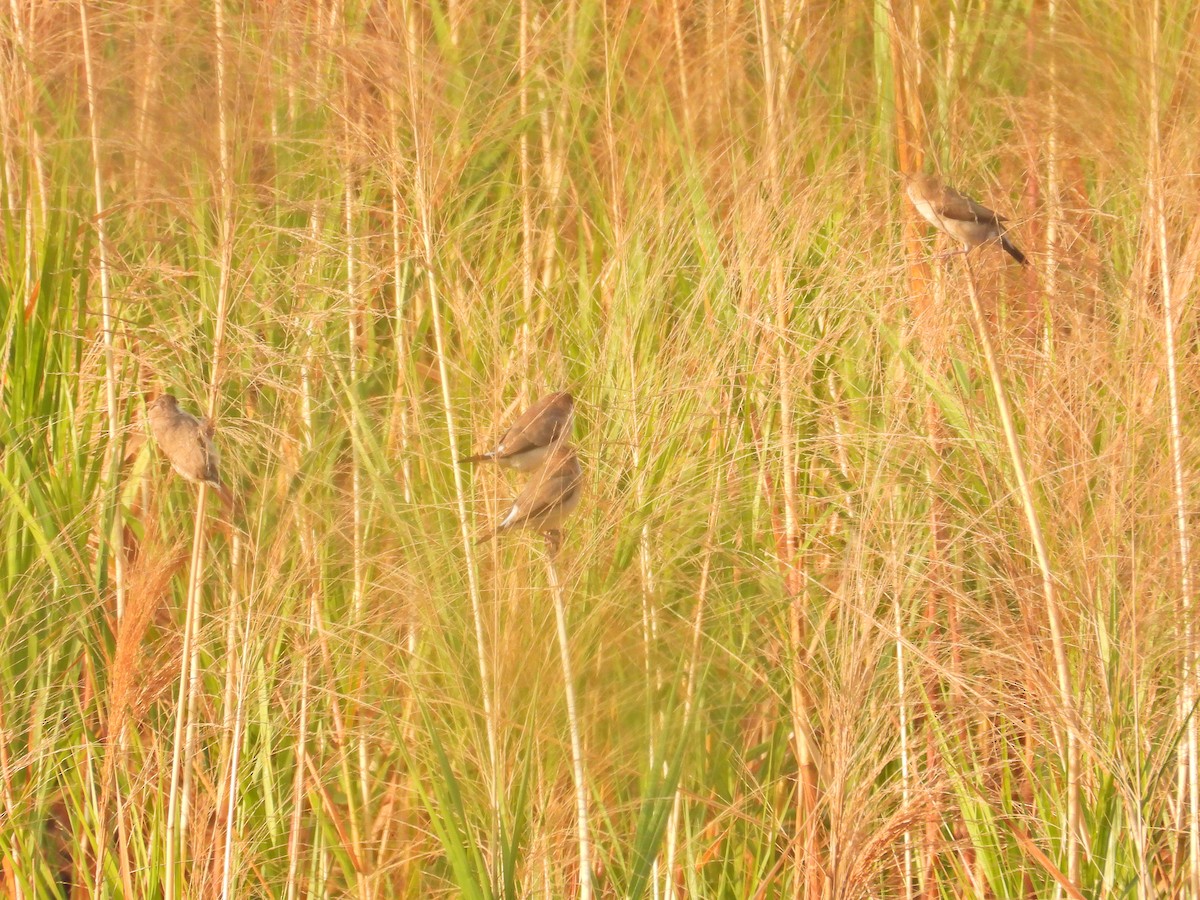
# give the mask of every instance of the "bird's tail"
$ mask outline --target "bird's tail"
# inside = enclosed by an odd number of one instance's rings
[[[487,531],[475,541],[477,546],[487,542],[502,533],[506,532],[512,528],[511,513],[509,517],[503,520]]]
[[[1000,240],[1002,248],[1019,263],[1023,266],[1028,266],[1029,262],[1025,256],[1009,239],[1006,235],[1001,235]]]
[[[480,462],[489,461],[494,458],[494,452],[488,452],[466,457],[462,457],[457,461],[461,464],[468,464]]]
[[[219,498],[228,513],[233,514],[236,510],[236,499],[229,487],[218,481],[208,483]]]

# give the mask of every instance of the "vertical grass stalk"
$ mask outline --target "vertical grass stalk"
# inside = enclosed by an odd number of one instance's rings
[[[1181,712],[1184,717],[1184,745],[1179,764],[1186,772],[1186,833],[1188,852],[1188,881],[1193,899],[1200,896],[1200,805],[1199,738],[1195,712],[1196,698],[1196,675],[1195,628],[1192,618],[1192,608],[1187,488],[1185,484],[1175,328],[1175,299],[1173,295],[1165,201],[1163,194],[1165,177],[1161,129],[1158,74],[1160,3],[1156,0],[1151,6],[1149,69],[1151,155],[1149,191],[1153,212],[1163,313],[1169,407],[1169,430],[1175,527],[1179,565],[1181,616],[1183,623],[1184,646],[1181,670],[1182,687]]]
[[[198,491],[185,617],[179,691],[176,716],[167,828],[165,900],[173,900],[180,895],[177,880],[181,874],[189,820],[191,779],[195,736],[195,716],[200,680],[200,661],[197,634],[203,584],[203,576],[207,485],[201,484]],[[227,75],[223,0],[214,2],[215,62],[217,81],[216,115],[219,157],[218,188],[219,208],[218,241],[219,264],[217,302],[207,402],[207,415],[214,420],[219,395],[223,346],[228,314],[232,259],[233,189],[227,117]],[[239,540],[235,527],[233,541]]]
[[[320,571],[317,549],[319,542],[315,527],[307,514],[301,519],[300,542],[305,562],[310,570],[307,597],[306,631],[302,650],[299,713],[295,742],[296,765],[293,773],[291,818],[289,826],[286,900],[297,900],[300,853],[300,838],[303,820],[310,706],[312,656],[317,637]],[[314,327],[310,318],[306,328],[306,344],[300,367],[300,398],[301,438],[305,453],[311,457],[315,444],[315,430],[313,420],[312,375],[314,360]],[[320,234],[320,220],[315,210],[310,214],[309,233],[312,246],[317,248]],[[310,265],[315,267],[315,254]]]
[[[1048,358],[1053,350],[1053,326],[1050,310],[1058,295],[1059,234],[1062,206],[1059,200],[1060,185],[1059,142],[1059,102],[1057,34],[1058,0],[1048,0],[1047,17],[1049,58],[1048,73],[1048,100],[1046,146],[1046,197],[1048,204],[1045,235],[1044,306],[1042,336],[1043,348]]]
[[[967,254],[962,254],[969,299],[977,337],[984,356],[996,401],[1009,454],[1041,578],[1043,598],[1050,631],[1061,711],[1066,723],[1067,822],[1065,844],[1068,878],[1073,884],[1079,881],[1080,799],[1079,746],[1069,663],[1062,622],[1049,555],[1031,486],[1026,471],[1016,427],[1003,382],[1002,374],[979,298],[973,270]]]
[[[198,491],[189,568],[189,576],[185,605],[184,622],[171,763],[171,774],[165,837],[165,874],[164,897],[168,900],[183,896],[177,884],[178,867],[182,865],[182,849],[184,845],[185,823],[180,807],[187,801],[181,798],[181,774],[185,753],[185,734],[188,718],[189,699],[192,695],[191,661],[195,655],[194,647],[202,586],[202,571],[205,553],[205,508],[208,489],[206,484],[201,484]]]
[[[99,131],[97,93],[92,52],[87,0],[78,0],[84,63],[94,198],[105,374],[105,396],[108,431],[105,450],[104,477],[112,503],[100,505],[100,534],[108,533],[108,543],[113,560],[116,623],[119,627],[125,608],[125,579],[124,530],[120,499],[120,467],[123,441],[119,423],[114,318],[109,278],[107,212],[104,200]],[[107,845],[106,805],[101,802],[95,844],[95,888],[98,889]],[[114,769],[112,777],[118,807],[122,807],[118,773]],[[33,229],[29,226],[26,237],[27,246],[32,253]],[[107,797],[110,785],[106,780],[102,787],[102,796]],[[108,748],[107,753],[116,752],[119,741]],[[32,277],[34,266],[27,267],[27,277]],[[103,524],[111,513],[111,525],[107,528]],[[20,22],[14,5],[14,24]]]
[[[655,709],[655,698],[659,695],[662,679],[661,672],[655,658],[658,639],[658,613],[656,605],[656,586],[652,560],[649,521],[644,521],[640,530],[638,545],[639,577],[641,592],[643,664],[646,688],[647,722],[647,752],[648,772],[653,773],[657,770],[657,746],[659,712]],[[635,509],[646,510],[646,482],[648,475],[643,465],[640,440],[648,431],[639,415],[639,398],[641,394],[637,380],[637,363],[631,350],[628,368],[631,378],[632,415],[631,454],[632,469],[637,475],[635,486]],[[653,897],[657,900],[659,879],[659,859],[657,855],[652,862],[651,884]]]
[[[815,766],[809,740],[809,703],[802,673],[805,650],[801,610],[796,470],[789,345],[790,307],[781,255],[776,247],[769,247],[768,303],[775,313],[774,355],[779,396],[779,427],[781,456],[784,529],[784,550],[782,557],[789,609],[789,627],[791,678],[790,707],[798,767],[798,788],[796,794],[796,817],[795,888],[815,897],[821,894],[823,878],[816,812],[818,789]],[[780,98],[785,95],[783,65],[776,55],[777,37],[768,0],[758,0],[757,19],[764,84],[768,191],[772,217],[782,216],[782,196],[780,150]]]
[[[247,603],[238,656],[236,698],[233,704],[233,723],[227,792],[225,803],[224,839],[221,890],[222,900],[230,900],[234,884],[233,873],[234,867],[233,836],[238,805],[239,767],[245,712],[244,708],[247,689],[247,674],[251,641],[251,603]]]
[[[348,305],[347,334],[349,346],[349,391],[353,398],[358,397],[360,370],[359,348],[360,336],[360,308],[358,266],[354,225],[356,199],[354,177],[350,167],[352,112],[348,70],[343,75],[343,136],[346,161],[343,171],[343,221],[345,248],[346,288]],[[356,398],[349,403],[349,429],[351,456],[352,547],[352,609],[350,625],[356,635],[361,628],[365,591],[364,531],[365,526],[360,429],[360,408]],[[361,814],[369,818],[370,800],[366,736],[360,732],[356,738],[358,762],[358,786],[362,805]],[[361,858],[365,861],[366,848],[361,846],[359,839],[358,817],[351,812],[351,830]],[[357,883],[359,896],[366,899],[370,892],[370,873],[360,873]],[[344,44],[349,45],[349,35],[343,35]]]
[[[115,319],[110,291],[106,210],[104,200],[98,118],[97,94],[92,54],[87,0],[78,0],[83,48],[94,195],[96,212],[95,222],[98,254],[98,265],[105,366],[105,395],[108,430],[105,460],[106,479],[113,504],[110,543],[114,567],[116,611],[118,622],[123,614],[125,603],[125,571],[123,525],[120,508],[120,465],[122,444],[117,395],[117,376],[115,354]],[[102,506],[101,515],[107,517],[109,510]]]
[[[593,892],[592,880],[587,788],[577,707],[572,673],[564,597],[558,571],[551,554],[547,553],[545,557],[548,580],[554,606],[563,677],[572,755],[572,767],[576,798],[577,833],[579,864],[579,900],[591,900]]]
[[[432,204],[426,156],[429,152],[422,130],[420,94],[417,76],[419,55],[416,28],[409,1],[403,3],[406,72],[413,134],[414,184],[419,232],[421,265],[424,271],[433,327],[441,397],[447,432],[448,450],[454,478],[456,507],[472,612],[489,758],[489,796],[494,821],[498,822],[500,809],[499,752],[491,679],[484,634],[482,600],[462,469],[457,463],[459,456],[457,435],[450,386],[450,375],[446,348],[444,319],[435,260]]]
[[[715,475],[704,539],[703,554],[697,590],[696,605],[692,623],[690,651],[685,674],[683,717],[685,723],[689,721],[695,701],[705,612],[707,603],[719,503],[724,481],[725,462],[718,456],[714,464]],[[667,828],[663,897],[667,900],[674,900],[676,893],[675,865],[682,810],[683,788],[680,782],[676,787]],[[719,421],[714,431],[712,442],[717,455],[725,448],[718,436],[724,432],[724,421]]]

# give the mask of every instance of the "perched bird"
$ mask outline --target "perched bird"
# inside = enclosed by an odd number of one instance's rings
[[[532,472],[541,467],[554,447],[560,444],[570,433],[575,403],[568,392],[555,392],[541,399],[518,417],[491,451],[461,459],[462,463],[493,461],[500,465],[522,472]]]
[[[1022,265],[1028,265],[1027,257],[1006,237],[1003,217],[946,185],[939,176],[918,173],[905,176],[906,192],[917,211],[925,220],[963,245],[966,252],[982,244],[998,240],[1004,250]]]
[[[233,495],[221,481],[219,474],[219,454],[212,440],[213,430],[210,422],[197,418],[179,407],[177,399],[172,394],[163,394],[146,406],[152,434],[157,444],[176,472],[190,483],[204,483],[212,487],[226,506],[233,508]]]
[[[507,515],[494,529],[480,538],[476,543],[483,543],[500,533],[515,529],[537,530],[545,536],[550,554],[556,553],[561,543],[561,526],[566,519],[579,505],[583,490],[583,475],[576,451],[569,444],[557,444],[549,450],[543,467],[529,479],[514,501]]]

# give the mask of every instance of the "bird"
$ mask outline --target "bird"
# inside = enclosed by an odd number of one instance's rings
[[[477,455],[461,458],[460,463],[491,461],[523,473],[533,472],[541,467],[555,447],[569,435],[573,421],[574,401],[571,393],[560,391],[548,395],[520,414],[492,450]]]
[[[545,536],[550,555],[557,553],[562,541],[561,525],[580,504],[583,491],[583,475],[576,450],[570,444],[557,444],[549,450],[542,468],[528,480],[512,504],[505,518],[492,529],[477,540],[477,544],[485,543],[497,535],[515,529],[537,530]]]
[[[156,443],[177,473],[190,483],[206,484],[213,488],[224,504],[229,508],[233,508],[233,494],[222,482],[219,473],[219,453],[213,441],[213,427],[207,419],[201,420],[179,407],[177,397],[165,392],[148,404],[147,411],[152,435]]]
[[[1027,258],[1005,235],[1004,218],[945,184],[939,176],[917,173],[905,176],[907,195],[922,218],[963,245],[965,253],[982,244],[998,240],[1004,250],[1024,267],[1029,265]]]

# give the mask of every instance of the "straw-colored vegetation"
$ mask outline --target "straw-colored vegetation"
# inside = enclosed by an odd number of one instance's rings
[[[1200,897],[1194,609],[1189,537],[1195,505],[1200,134],[1196,2],[1016,0],[735,0],[232,3],[10,0],[0,27],[0,890],[11,897],[1103,897]],[[474,546],[521,484],[511,472],[453,462],[486,446],[532,399],[557,388],[573,391],[588,493],[552,563],[528,532]],[[1011,219],[1028,271],[991,246],[953,257],[901,197],[900,172],[927,167]],[[164,390],[213,421],[237,513],[175,476],[148,438],[146,401]]]

